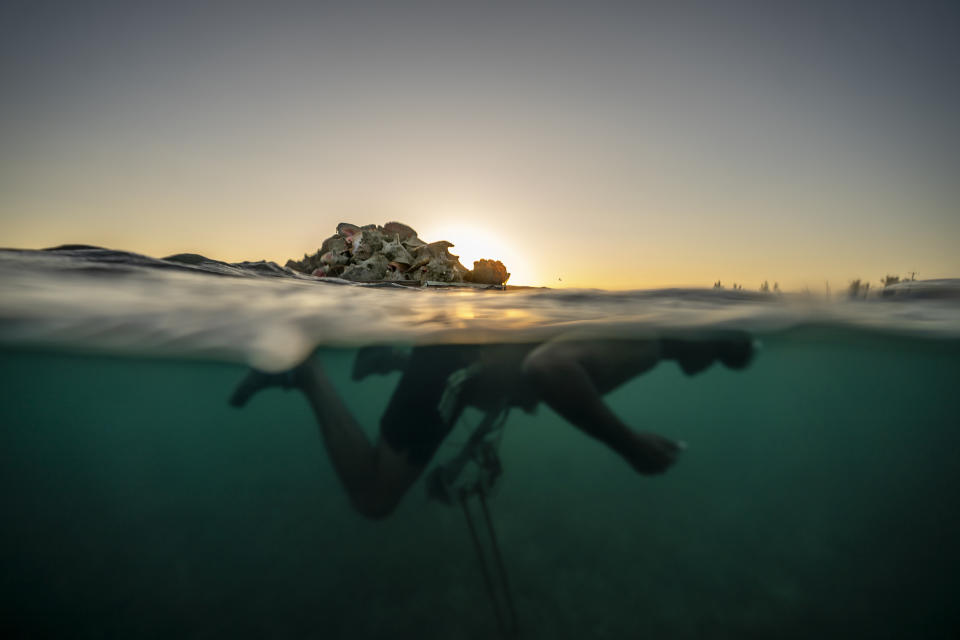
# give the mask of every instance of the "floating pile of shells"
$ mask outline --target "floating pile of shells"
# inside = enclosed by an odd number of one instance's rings
[[[296,271],[322,277],[335,277],[358,282],[394,281],[437,282],[473,282],[487,284],[504,284],[510,275],[498,260],[481,260],[476,262],[474,271],[467,270],[459,261],[459,257],[448,252],[453,243],[445,241],[427,243],[418,238],[416,231],[403,223],[389,222],[384,225],[366,225],[361,227],[348,223],[339,223],[337,233],[324,241],[320,249],[313,255],[305,255],[301,261],[288,260],[286,266]]]

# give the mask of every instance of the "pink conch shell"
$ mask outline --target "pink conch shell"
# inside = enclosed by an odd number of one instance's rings
[[[375,229],[365,229],[351,236],[352,250],[354,258],[361,261],[369,258],[381,251],[383,244],[383,238],[381,233]]]
[[[411,227],[398,222],[392,221],[386,223],[383,228],[385,233],[392,236],[394,235],[398,236],[401,241],[417,236],[417,233]]]
[[[344,222],[340,222],[337,227],[337,234],[349,240],[349,238],[360,231],[360,228],[353,224]]]
[[[324,254],[319,258],[325,265],[336,266],[346,265],[349,261],[349,257],[347,255],[334,252],[331,251]]]

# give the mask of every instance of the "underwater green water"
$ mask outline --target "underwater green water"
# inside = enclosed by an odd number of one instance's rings
[[[629,424],[686,440],[690,447],[669,474],[654,478],[638,476],[613,454],[542,407],[532,416],[515,411],[510,416],[501,451],[505,471],[491,504],[519,613],[522,638],[956,638],[960,629],[956,598],[960,560],[960,469],[960,342],[809,328],[764,336],[764,348],[750,368],[740,373],[717,367],[691,378],[667,362],[608,396],[609,403]],[[245,369],[215,362],[99,357],[7,349],[0,354],[0,627],[4,637],[157,638],[186,637],[495,638],[498,632],[461,511],[426,499],[421,481],[391,518],[373,523],[355,514],[340,489],[304,399],[290,391],[266,390],[240,411],[225,402]],[[348,404],[372,435],[399,374],[351,383],[352,350],[327,350],[320,356]],[[461,426],[448,440],[462,443],[468,430]],[[446,444],[437,459],[457,452]]]

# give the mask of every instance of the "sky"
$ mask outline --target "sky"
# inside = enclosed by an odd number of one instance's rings
[[[398,220],[413,226],[427,241],[449,239],[468,267],[479,257],[502,259],[518,284],[618,289],[739,283],[753,290],[765,279],[786,289],[841,287],[855,277],[876,283],[886,273],[931,278],[960,274],[960,2],[674,2],[434,3],[210,2],[55,2],[6,0],[0,12],[0,247],[39,248],[68,243],[92,244],[159,256],[189,251],[224,260],[285,260],[315,251],[341,220],[361,224]]]

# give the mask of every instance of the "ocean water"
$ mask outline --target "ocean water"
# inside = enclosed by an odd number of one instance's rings
[[[955,601],[960,561],[960,400],[960,287],[952,281],[909,283],[868,301],[701,290],[623,292],[526,290],[415,290],[351,285],[296,277],[268,264],[227,265],[191,258],[163,262],[119,252],[77,248],[48,252],[0,251],[0,634],[14,638],[61,637],[497,638],[501,636],[462,511],[427,498],[422,480],[388,519],[372,521],[356,515],[340,487],[307,404],[296,392],[267,388],[240,411],[226,401],[250,366],[281,372],[314,352],[371,439],[400,374],[350,380],[355,350],[364,345],[547,340],[566,335],[643,338],[679,330],[690,334],[730,328],[752,332],[764,345],[749,368],[736,372],[717,365],[693,377],[667,361],[609,394],[606,402],[629,424],[688,442],[676,466],[660,477],[639,476],[619,458],[542,406],[533,414],[511,412],[499,446],[504,472],[488,500],[518,616],[519,638],[956,638],[960,627]],[[481,417],[470,409],[437,454],[439,463],[455,455]]]

